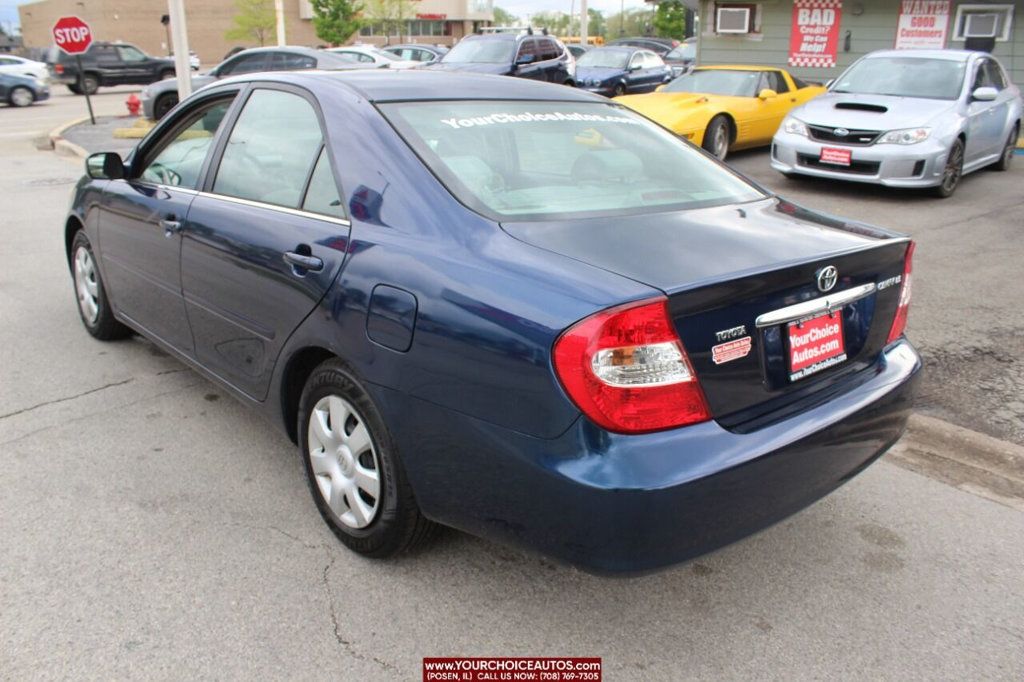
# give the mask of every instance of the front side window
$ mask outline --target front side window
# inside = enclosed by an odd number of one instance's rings
[[[946,100],[954,100],[958,98],[963,85],[966,61],[903,56],[869,58],[858,61],[839,77],[831,89],[831,92],[911,97]]]
[[[775,71],[766,72],[768,87],[769,88],[780,94],[788,92],[789,88],[781,72]]]
[[[170,131],[166,144],[158,143],[156,153],[146,165],[140,176],[141,180],[163,185],[197,189],[201,170],[215,135],[223,120],[231,103],[230,99],[219,101],[186,118],[183,123]]]
[[[315,59],[309,56],[299,54],[280,52],[274,52],[271,57],[270,70],[274,71],[283,70],[294,70],[311,69],[316,68],[317,64]]]
[[[131,46],[119,46],[116,48],[122,61],[127,62],[142,62],[147,60],[146,55],[136,48]]]
[[[497,220],[529,220],[582,217],[596,215],[626,215],[755,200],[764,196],[759,190],[646,119],[614,104],[511,101],[501,102],[461,101],[381,104],[381,110],[423,160],[462,203]]]
[[[752,71],[726,70],[697,70],[679,77],[666,86],[664,91],[671,92],[684,92],[727,96],[756,97],[761,79],[761,72]]]
[[[217,173],[213,189],[214,193],[293,208],[299,208],[307,178],[322,144],[322,136],[317,115],[311,104],[301,96],[276,90],[258,89],[249,97],[228,139]]]

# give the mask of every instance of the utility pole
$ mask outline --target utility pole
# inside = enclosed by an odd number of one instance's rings
[[[176,75],[178,85],[179,101],[184,99],[192,93],[190,57],[188,43],[187,30],[183,0],[168,0],[168,6]]]
[[[284,15],[284,0],[275,0],[276,31],[277,35],[277,46],[286,46],[285,22]]]
[[[589,20],[587,4],[587,0],[580,0],[581,19],[580,30],[580,37],[581,45],[586,46],[588,45],[588,29]]]

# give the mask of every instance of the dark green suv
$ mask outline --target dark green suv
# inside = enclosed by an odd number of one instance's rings
[[[127,84],[144,85],[175,76],[174,60],[166,58],[157,58],[148,55],[134,45],[124,43],[94,42],[81,57],[81,73],[74,55],[68,55],[55,46],[50,49],[46,59],[52,81],[65,84],[74,94],[93,93],[100,87]]]

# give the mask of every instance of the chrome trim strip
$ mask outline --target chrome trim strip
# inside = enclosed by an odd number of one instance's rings
[[[206,197],[246,206],[271,210],[300,217],[304,217],[332,223],[347,227],[351,227],[351,222],[348,220],[281,206],[224,195],[201,191],[196,194],[202,197]]]
[[[762,314],[755,319],[756,328],[770,327],[821,314],[833,312],[851,303],[866,297],[875,292],[877,288],[876,283],[869,283],[830,294],[826,296],[806,301]]]

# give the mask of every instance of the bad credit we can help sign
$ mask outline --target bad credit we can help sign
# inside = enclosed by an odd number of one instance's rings
[[[945,47],[949,22],[951,3],[947,0],[901,0],[895,45],[895,49],[941,49]]]
[[[793,10],[791,37],[788,64],[793,67],[831,68],[835,66],[838,44],[842,4],[841,0],[795,0]]]

